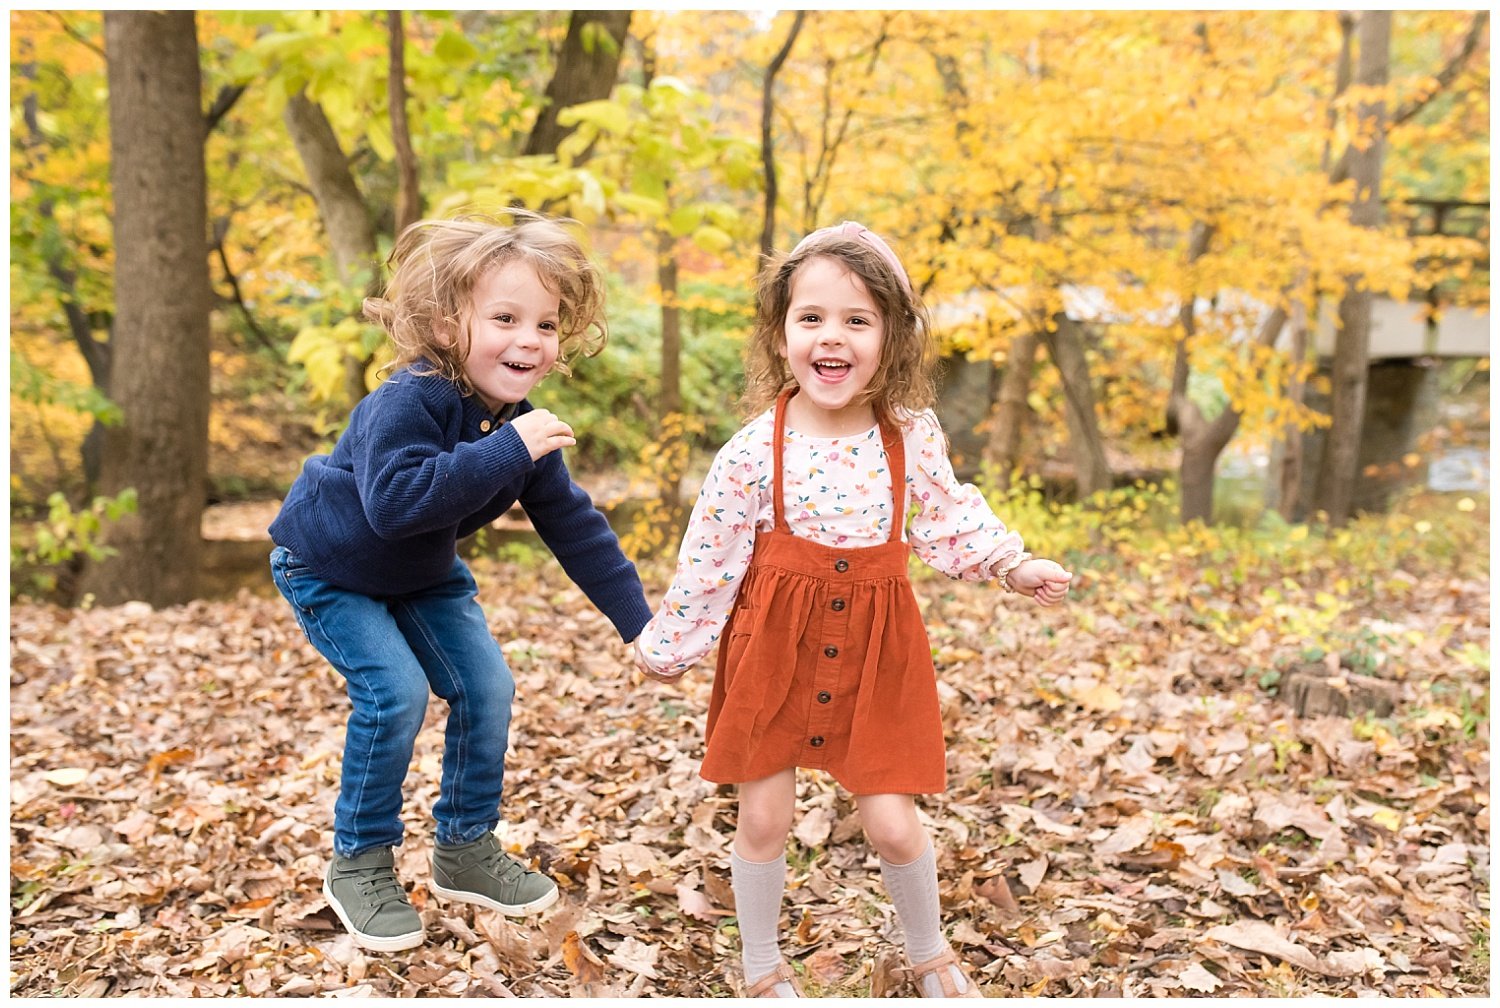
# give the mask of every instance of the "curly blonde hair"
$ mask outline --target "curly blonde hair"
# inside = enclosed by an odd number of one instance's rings
[[[906,417],[932,407],[936,400],[935,370],[938,358],[926,307],[891,263],[866,241],[845,235],[817,234],[788,254],[776,254],[764,265],[757,278],[755,324],[746,349],[746,387],[741,406],[750,417],[770,407],[782,391],[796,384],[781,349],[785,344],[785,323],[790,304],[792,283],[798,270],[811,259],[822,257],[841,262],[863,282],[880,313],[885,327],[877,371],[856,401],[870,404],[879,423],[903,426]]]
[[[363,308],[366,317],[385,328],[395,346],[395,356],[385,371],[409,368],[420,374],[436,374],[452,380],[466,396],[474,391],[463,370],[469,350],[468,339],[448,339],[446,334],[467,332],[473,288],[491,269],[519,259],[534,267],[544,286],[559,297],[559,350],[555,370],[570,375],[568,362],[580,356],[593,356],[603,349],[608,335],[604,312],[604,285],[601,275],[567,226],[577,223],[565,218],[552,218],[527,210],[511,209],[502,216],[469,213],[450,219],[426,219],[411,224],[398,238],[387,261],[393,272],[383,297],[366,298]]]

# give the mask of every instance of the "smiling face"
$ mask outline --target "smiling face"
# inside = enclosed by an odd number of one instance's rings
[[[862,279],[838,259],[820,255],[803,263],[791,280],[789,305],[784,324],[784,342],[781,350],[801,391],[788,406],[793,425],[805,433],[821,436],[844,436],[864,431],[874,424],[874,408],[861,396],[879,370],[884,334],[883,318]]]
[[[462,368],[474,390],[493,414],[505,405],[520,402],[551,369],[558,358],[560,300],[558,294],[548,290],[535,268],[522,259],[513,259],[487,271],[473,287],[467,322],[467,355]]]

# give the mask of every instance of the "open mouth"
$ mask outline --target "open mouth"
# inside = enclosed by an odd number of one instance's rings
[[[502,362],[503,367],[517,374],[524,374],[535,370],[535,365],[516,362]]]
[[[852,366],[849,362],[837,360],[818,360],[812,362],[813,369],[821,377],[827,379],[837,379],[846,376]]]

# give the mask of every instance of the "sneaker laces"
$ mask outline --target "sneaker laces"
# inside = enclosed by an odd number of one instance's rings
[[[352,877],[361,896],[372,899],[378,907],[394,901],[405,902],[405,892],[399,880],[389,869],[373,867],[346,874]]]
[[[515,881],[531,873],[529,869],[517,859],[509,855],[502,849],[497,849],[486,856],[483,863],[486,868],[498,871],[498,876],[503,882]]]

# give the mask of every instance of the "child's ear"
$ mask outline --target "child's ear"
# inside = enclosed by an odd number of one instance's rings
[[[456,347],[458,334],[458,325],[449,319],[439,319],[434,322],[432,329],[434,341],[439,346],[445,349],[452,349]]]

